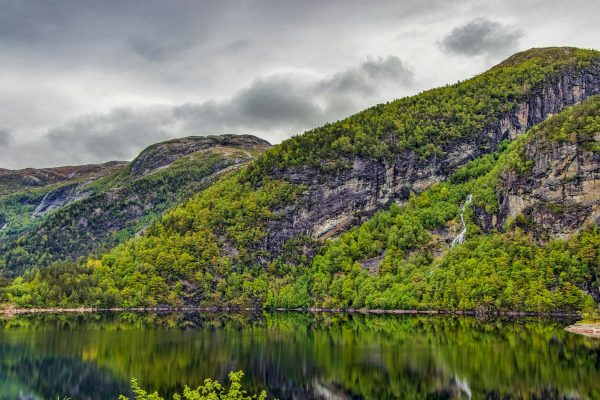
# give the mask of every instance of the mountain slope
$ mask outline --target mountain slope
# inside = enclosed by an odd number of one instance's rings
[[[586,221],[593,225],[596,218],[597,98],[573,108],[567,108],[600,91],[600,53],[569,48],[547,48],[519,53],[487,72],[468,81],[369,109],[345,120],[306,133],[275,146],[238,173],[223,178],[153,224],[143,236],[123,244],[100,259],[91,259],[84,265],[66,264],[16,280],[9,290],[9,298],[22,306],[35,297],[26,295],[50,282],[59,283],[67,277],[82,289],[73,288],[57,301],[52,293],[36,296],[48,302],[124,306],[167,304],[302,306],[409,308],[521,309],[538,311],[582,309],[593,302],[598,236],[596,228],[577,234]],[[502,187],[517,171],[527,183],[540,178],[551,193],[560,174],[564,188],[580,181],[579,193],[557,204],[576,211],[576,223],[565,222],[559,230],[521,226],[530,219],[519,213],[539,201],[540,193],[531,194],[522,210],[506,218],[502,215],[509,192]],[[581,156],[576,177],[561,172],[562,155],[574,151]],[[569,242],[553,241],[545,248],[536,242],[550,239],[559,233],[570,238]],[[564,113],[529,131],[528,135],[517,135],[566,107]],[[447,251],[459,232],[466,229],[466,242]],[[323,247],[321,240],[363,223]],[[569,211],[556,218],[574,219]],[[523,157],[535,153],[534,164]],[[507,141],[517,140],[506,149]],[[563,121],[578,121],[573,126]],[[503,230],[508,225],[519,228]]]
[[[391,203],[405,201],[411,191],[419,192],[445,178],[468,161],[495,150],[504,139],[511,139],[568,105],[577,103],[590,95],[600,93],[600,53],[568,48],[532,49],[514,56],[483,74],[458,84],[425,92],[419,95],[377,106],[337,123],[313,130],[283,143],[270,151],[248,168],[248,179],[258,185],[264,175],[308,186],[309,190],[292,211],[287,209],[285,220],[269,226],[268,242],[263,245],[270,251],[274,251],[288,240],[299,234],[320,238],[330,237],[358,223],[378,209]]]
[[[371,108],[339,122],[319,128],[288,140],[268,151],[227,183],[223,183],[209,195],[217,199],[234,197],[240,203],[236,210],[239,216],[216,218],[210,225],[195,216],[214,212],[215,204],[208,198],[199,196],[184,210],[165,216],[161,228],[170,235],[193,235],[188,226],[195,225],[210,230],[216,239],[212,245],[230,252],[232,265],[247,267],[257,262],[265,267],[295,246],[303,254],[311,256],[309,241],[302,238],[323,239],[333,236],[355,225],[390,203],[406,201],[411,192],[420,192],[446,177],[470,160],[494,151],[504,139],[514,139],[516,135],[562,109],[600,91],[600,53],[569,48],[536,49],[516,55],[485,73],[470,80]],[[270,207],[271,215],[256,213],[252,204],[243,202],[273,183],[295,192],[294,201]],[[251,237],[239,234],[249,223],[256,234]]]
[[[522,167],[506,169],[487,185],[493,187],[497,201],[479,205],[476,209],[477,223],[487,232],[501,228],[507,224],[514,223],[525,230],[534,234],[537,240],[546,240],[551,237],[560,237],[567,238],[582,228],[600,224],[600,100],[595,96],[580,106],[571,109],[534,128],[530,134],[532,139],[521,145],[515,157],[519,157],[515,163]]]
[[[38,222],[40,217],[54,208],[63,206],[76,199],[90,195],[89,191],[77,189],[86,187],[89,183],[121,171],[125,167],[125,162],[111,162],[103,164],[36,169],[31,168],[19,170],[0,169],[0,241],[23,232]]]
[[[78,179],[97,179],[114,171],[126,163],[124,162],[113,161],[107,163],[76,166],[70,166],[51,168],[45,168],[39,169],[29,168],[18,170],[10,170],[0,168],[0,196],[6,195],[21,191],[28,189],[38,188],[67,181],[72,181]]]
[[[41,267],[60,259],[71,259],[108,248],[123,240],[132,236],[171,206],[184,200],[233,167],[246,163],[264,151],[269,145],[266,141],[252,136],[223,135],[208,137],[190,137],[157,144],[146,149],[132,162],[115,169],[112,174],[91,180],[69,181],[47,188],[43,196],[37,195],[33,211],[24,210],[25,217],[33,216],[30,226],[24,227],[24,232],[0,242],[0,270],[9,275],[34,267]],[[11,198],[23,198],[23,194],[15,194]]]
[[[506,150],[477,159],[460,169],[447,180],[410,199],[406,206],[393,206],[326,245],[306,272],[282,282],[280,287],[271,286],[270,306],[298,307],[309,304],[326,307],[357,307],[397,309],[449,309],[501,311],[569,312],[593,308],[594,302],[600,302],[600,237],[598,208],[600,196],[597,186],[600,182],[600,97],[594,96],[533,128],[513,142]],[[464,244],[456,244],[462,230],[464,221]]]

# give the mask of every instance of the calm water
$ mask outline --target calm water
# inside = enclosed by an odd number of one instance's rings
[[[169,394],[185,385],[199,385],[206,376],[224,380],[228,371],[243,369],[247,374],[244,382],[251,388],[267,388],[271,394],[281,399],[364,399],[543,398],[600,398],[600,341],[566,333],[563,329],[570,321],[531,319],[481,321],[471,317],[456,317],[313,315],[286,313],[255,316],[249,315],[182,314],[168,315],[122,313],[102,315],[33,315],[0,320],[0,399],[52,399],[66,395],[75,399],[115,399],[118,393],[127,393],[129,379],[136,376],[146,388]]]

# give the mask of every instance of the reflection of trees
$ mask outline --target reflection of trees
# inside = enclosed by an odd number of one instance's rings
[[[0,345],[0,379],[4,382],[12,382],[11,394],[0,394],[0,399],[14,399],[16,394],[29,393],[25,398],[55,399],[67,395],[77,400],[96,399],[107,399],[116,398],[118,394],[128,392],[129,382],[117,378],[109,370],[99,367],[94,362],[88,362],[69,357],[47,356],[24,345]]]
[[[561,323],[536,319],[482,321],[469,317],[371,316],[336,314],[315,315],[296,313],[268,314],[264,316],[209,314],[165,315],[128,313],[103,316],[89,314],[68,316],[60,315],[18,317],[4,323],[0,335],[0,343],[9,348],[20,348],[24,355],[16,360],[16,351],[6,353],[11,360],[11,371],[23,370],[18,376],[47,375],[42,381],[51,386],[57,382],[50,370],[59,371],[65,382],[71,381],[88,368],[88,379],[99,379],[116,389],[134,375],[145,387],[169,393],[180,389],[184,384],[199,385],[205,376],[225,381],[227,371],[241,369],[247,373],[246,384],[252,390],[267,386],[271,394],[283,398],[460,398],[472,393],[474,398],[536,397],[541,398],[560,398],[565,395],[597,396],[600,365],[600,345],[591,340],[564,332]],[[79,377],[82,386],[89,384]]]

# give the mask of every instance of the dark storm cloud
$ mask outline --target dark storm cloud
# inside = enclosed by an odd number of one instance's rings
[[[446,51],[457,54],[469,56],[490,55],[506,55],[515,50],[518,46],[519,40],[524,34],[519,30],[508,27],[498,22],[489,20],[484,18],[478,18],[455,28],[441,41],[442,46]]]
[[[12,137],[12,136],[9,130],[4,128],[0,128],[0,146],[5,147],[9,145],[11,141]]]

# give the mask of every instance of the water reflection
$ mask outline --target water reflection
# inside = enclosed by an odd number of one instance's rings
[[[285,313],[259,315],[175,314],[123,314],[47,315],[20,316],[0,321],[0,399],[49,399],[67,395],[75,399],[109,399],[127,391],[130,377],[138,377],[143,386],[167,395],[181,389],[184,384],[199,385],[206,376],[224,381],[228,371],[243,369],[246,373],[246,385],[257,390],[266,387],[271,394],[281,399],[369,399],[412,398],[417,399],[600,398],[600,342],[564,332],[563,327],[571,321],[528,319],[481,321],[471,317],[379,316]]]

